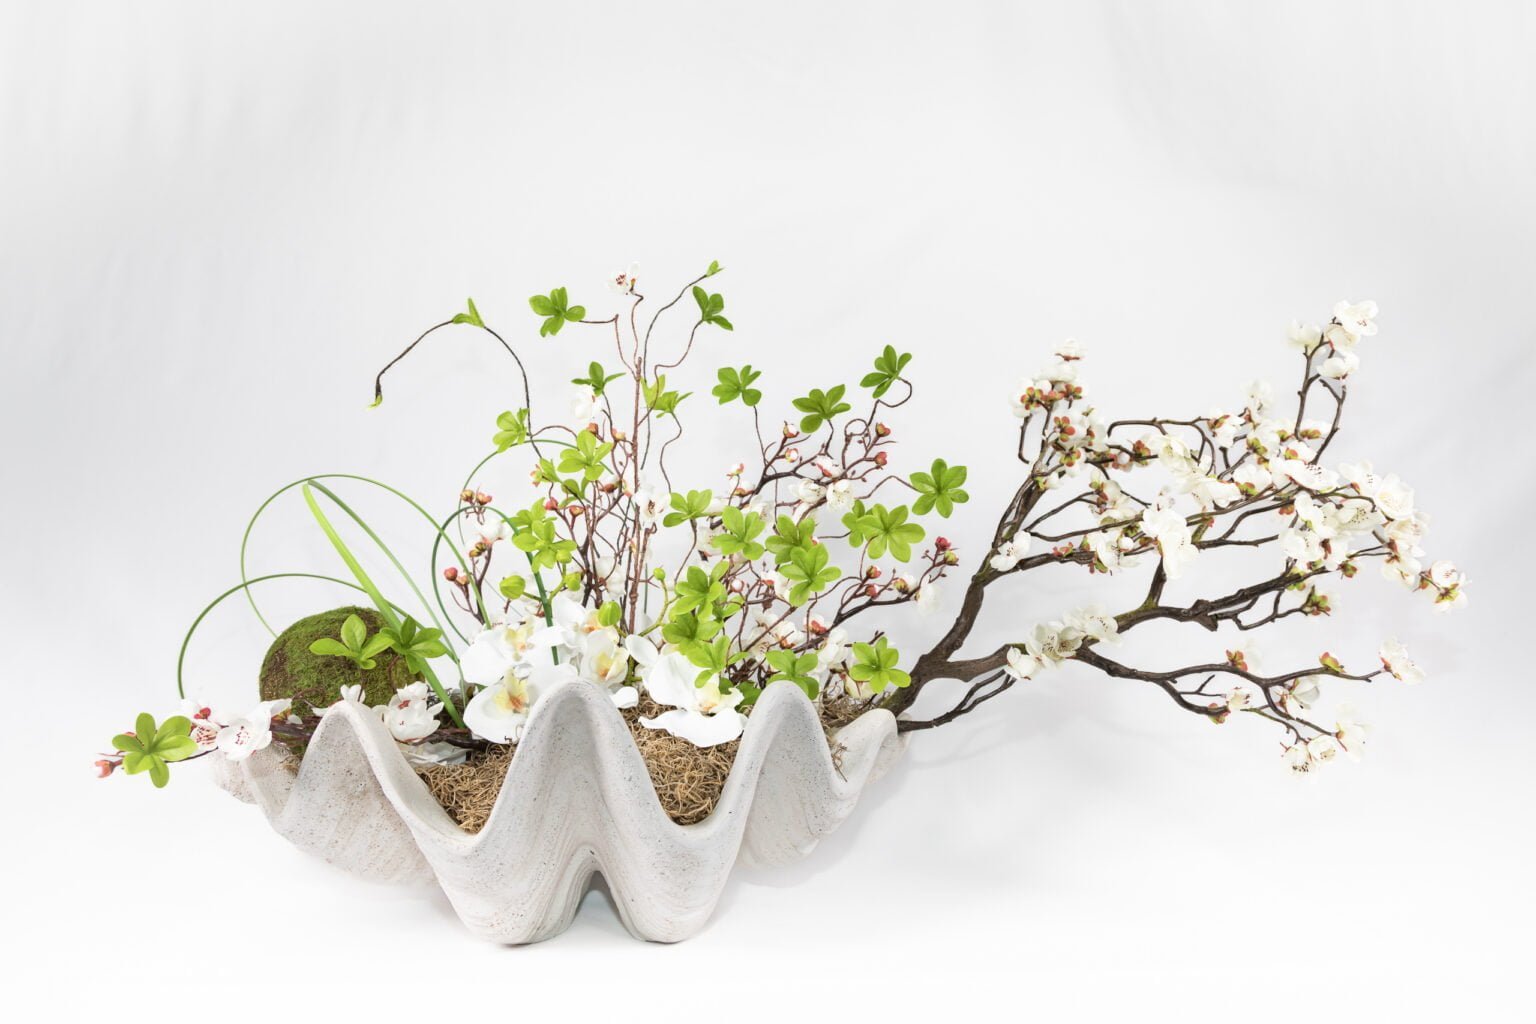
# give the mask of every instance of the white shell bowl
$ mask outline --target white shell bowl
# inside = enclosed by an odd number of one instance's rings
[[[467,833],[451,819],[410,766],[379,719],[355,704],[342,704],[325,715],[295,775],[277,749],[262,750],[243,762],[223,762],[221,785],[242,799],[260,806],[276,831],[300,848],[365,878],[381,881],[425,881],[435,878],[467,927],[480,936],[503,943],[531,943],[552,937],[568,928],[595,872],[604,877],[625,927],[638,938],[667,943],[688,938],[705,927],[735,862],[769,866],[796,861],[849,815],[865,785],[883,773],[905,745],[890,712],[872,709],[836,733],[840,757],[835,767],[816,709],[793,684],[781,681],[765,689],[752,713],[719,803],[707,820],[689,826],[676,825],[663,812],[643,759],[607,693],[596,686],[566,685],[545,696],[531,717],[489,820],[479,833]]]

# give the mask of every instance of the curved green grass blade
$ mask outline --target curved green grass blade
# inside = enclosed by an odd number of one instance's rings
[[[254,584],[276,579],[297,578],[314,579],[337,584],[359,591],[364,591],[362,587],[338,578],[320,574],[299,572],[269,574],[243,581],[219,595],[200,612],[187,631],[178,654],[176,674],[179,697],[185,697],[183,668],[186,655],[191,639],[202,622],[210,612],[227,598],[239,591],[248,591]]]
[[[301,486],[301,491],[312,514],[338,554],[356,579],[361,589],[366,592],[381,615],[391,627],[398,629],[402,621],[395,613],[395,606],[385,599],[320,507],[311,484],[307,482]],[[427,681],[455,724],[463,728],[462,717],[429,664],[423,663],[422,670]]]

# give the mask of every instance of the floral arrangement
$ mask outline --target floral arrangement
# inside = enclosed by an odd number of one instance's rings
[[[198,615],[181,653],[210,609],[237,592],[251,599],[256,583],[300,576],[354,588],[370,602],[303,619],[278,635],[262,669],[260,703],[230,715],[193,700],[161,723],[144,713],[97,763],[101,775],[143,773],[163,787],[171,764],[216,754],[237,762],[277,741],[297,753],[338,701],[370,705],[413,763],[450,765],[517,742],[545,696],[562,686],[597,686],[640,730],[664,733],[702,750],[735,742],[765,687],[789,682],[834,726],[872,708],[890,711],[908,733],[954,722],[1014,686],[1070,660],[1161,689],[1176,707],[1215,723],[1253,717],[1280,729],[1283,764],[1299,773],[1361,750],[1367,729],[1346,706],[1320,713],[1323,690],[1385,678],[1416,684],[1424,675],[1395,639],[1372,655],[1300,654],[1289,667],[1261,671],[1244,636],[1292,616],[1329,617],[1337,608],[1324,580],[1349,580],[1373,562],[1385,578],[1450,610],[1467,600],[1464,577],[1450,561],[1424,562],[1424,519],[1407,484],[1364,463],[1328,466],[1362,340],[1377,334],[1375,303],[1339,302],[1325,326],[1291,326],[1302,370],[1295,404],[1282,408],[1268,385],[1252,386],[1241,406],[1196,417],[1107,419],[1085,399],[1082,350],[1071,340],[1006,396],[1016,437],[1017,483],[990,537],[963,544],[936,532],[967,495],[968,467],[928,455],[909,465],[896,459],[891,417],[913,397],[908,354],[886,345],[861,380],[769,396],[767,376],[748,363],[717,367],[708,395],[683,389],[683,362],[734,330],[711,266],[647,318],[635,267],[613,276],[616,312],[594,318],[561,287],[528,300],[542,343],[568,344],[568,328],[589,330],[601,348],[582,354],[569,405],[540,420],[519,354],[474,306],[426,330],[377,375],[374,405],[383,400],[383,376],[429,336],[455,327],[481,332],[507,350],[521,374],[522,405],[497,417],[491,452],[469,473],[453,512],[438,518],[398,491],[363,477],[307,476],[271,496],[297,490],[349,573],[348,579],[307,572],[248,576],[242,544],[242,580]],[[1051,608],[1047,592],[1040,621],[1014,621],[1012,640],[984,653],[962,653],[994,587],[1009,578],[1059,564],[1099,577],[1140,577],[1139,597],[1124,608]],[[712,483],[675,482],[667,463],[688,415],[711,403],[748,425],[749,456]],[[343,481],[382,490],[418,511],[430,532],[429,579],[417,579],[333,486]],[[1224,658],[1169,668],[1140,667],[1112,653],[1124,634],[1159,619],[1234,635]],[[1247,552],[1248,582],[1190,602],[1166,600],[1165,588],[1227,552]],[[889,610],[932,610],[953,603],[954,617],[935,645],[916,652],[889,625]],[[503,506],[476,483],[490,461],[526,455],[527,483]],[[365,536],[399,573],[409,597],[386,596],[337,527]],[[927,719],[910,715],[916,697],[937,680],[961,681],[958,701]]]

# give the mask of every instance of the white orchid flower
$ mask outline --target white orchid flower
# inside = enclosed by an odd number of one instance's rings
[[[740,736],[745,726],[745,716],[735,710],[743,695],[736,689],[724,694],[719,687],[719,675],[711,672],[703,685],[695,685],[701,670],[679,652],[661,654],[642,675],[646,691],[656,703],[673,708],[653,718],[640,717],[643,726],[668,732],[700,747],[708,747],[732,741]]]
[[[621,709],[632,707],[638,703],[638,692],[635,687],[626,684],[631,654],[618,643],[617,633],[610,628],[587,635],[581,656],[581,672],[583,676],[608,690],[615,706]]]
[[[466,681],[478,685],[491,685],[499,682],[512,667],[551,659],[548,652],[565,641],[566,635],[562,630],[548,626],[530,612],[520,617],[515,613],[502,623],[495,624],[478,634],[461,657],[460,669]]]
[[[273,718],[286,712],[292,704],[290,699],[281,699],[262,702],[249,712],[228,722],[220,731],[215,742],[216,748],[232,761],[245,760],[253,753],[269,746],[272,740],[271,725]]]
[[[431,703],[429,686],[426,682],[416,681],[402,688],[395,693],[387,704],[377,709],[385,725],[396,741],[406,743],[423,739],[440,728],[438,716],[443,705]]]
[[[478,514],[468,513],[464,516],[463,523],[470,544],[478,542],[489,548],[501,541],[509,540],[512,534],[511,528],[501,516],[489,511],[483,511]]]
[[[525,670],[526,675],[510,668],[499,682],[480,691],[466,705],[463,716],[466,725],[474,735],[493,743],[514,743],[519,741],[539,698],[558,686],[577,679],[576,671],[569,663],[536,665]]]

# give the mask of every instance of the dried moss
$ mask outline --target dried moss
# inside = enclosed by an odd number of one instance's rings
[[[705,820],[718,803],[738,751],[740,740],[704,749],[663,731],[648,729],[639,723],[639,717],[654,717],[666,709],[643,697],[639,706],[622,712],[647,768],[664,812],[675,822],[686,825]],[[416,770],[434,796],[467,832],[481,831],[494,807],[516,751],[515,746],[492,746],[487,751],[472,753],[463,764],[422,766]],[[823,725],[826,730],[835,766],[840,765],[842,750],[831,738],[831,732],[869,708],[864,702],[846,701],[830,702],[823,710]]]
[[[372,609],[353,606],[334,609],[301,619],[284,630],[272,644],[263,660],[259,680],[262,700],[291,698],[296,714],[309,714],[314,707],[328,707],[340,699],[341,686],[359,684],[363,686],[366,704],[386,704],[397,690],[412,681],[413,676],[402,657],[394,651],[386,651],[376,657],[376,668],[362,671],[346,658],[314,654],[308,649],[312,642],[323,637],[339,638],[342,625],[349,615],[358,615],[371,635],[386,625],[381,616]]]

